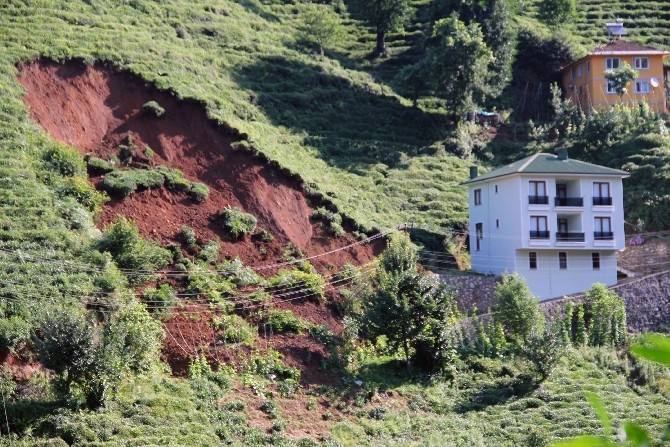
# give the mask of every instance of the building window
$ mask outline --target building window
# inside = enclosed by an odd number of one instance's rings
[[[476,236],[475,235],[476,243],[476,251],[480,251],[481,247],[480,241],[483,239],[483,224],[478,222],[475,226],[475,230]]]
[[[577,77],[581,77],[582,75],[582,66],[581,64],[577,66]]]
[[[559,257],[559,267],[562,271],[563,270],[567,269],[567,252],[560,252],[558,253]]]
[[[575,66],[571,67],[571,80],[574,80],[575,78],[575,67],[573,67]]]
[[[481,205],[481,189],[475,189],[474,192],[474,204],[477,205]]]
[[[499,228],[500,227],[500,223],[499,219],[496,219],[496,228]]]
[[[609,94],[617,94],[616,88],[614,83],[611,81],[607,81],[606,84],[606,93]]]
[[[634,60],[634,68],[637,70],[644,70],[649,69],[649,58],[647,57],[634,57],[633,62]]]
[[[610,193],[610,186],[609,182],[593,182],[593,205],[604,206],[608,206],[612,205],[612,199]]]
[[[546,194],[546,181],[529,181],[529,204],[548,204],[548,197]]]
[[[606,70],[610,70],[619,68],[620,64],[620,58],[616,57],[608,57],[610,58],[606,58]]]
[[[594,217],[594,240],[613,240],[613,233],[611,229],[611,221],[610,217]]]
[[[529,252],[529,268],[532,270],[536,270],[537,268],[537,253],[535,252]]]
[[[586,73],[590,73],[590,62],[588,59],[585,64],[585,71]]]
[[[650,93],[650,82],[647,80],[639,80],[635,81],[635,93],[638,94],[646,94]]]
[[[592,264],[593,270],[599,270],[600,268],[600,253],[594,252],[596,253],[592,253]]]
[[[547,216],[530,216],[530,226],[531,224],[530,233],[530,239],[549,239],[549,233],[547,225]]]
[[[494,189],[496,194],[498,193],[498,185],[494,185]]]

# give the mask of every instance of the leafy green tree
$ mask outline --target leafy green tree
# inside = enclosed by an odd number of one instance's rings
[[[318,47],[321,56],[323,56],[325,47],[336,43],[342,40],[344,36],[344,31],[341,25],[340,17],[329,5],[313,4],[309,4],[303,18],[303,24],[300,31],[303,40]]]
[[[113,391],[127,374],[147,372],[157,361],[163,333],[160,323],[151,318],[140,303],[131,303],[115,315],[102,327],[91,318],[65,309],[49,316],[39,324],[32,337],[33,344],[38,358],[43,366],[55,372],[57,389],[63,398],[78,390],[82,392],[91,408],[105,405],[109,391]]]
[[[429,71],[425,74],[431,81],[434,94],[445,100],[445,105],[456,121],[467,112],[472,111],[476,104],[482,103],[489,93],[488,83],[490,78],[489,65],[494,61],[492,53],[484,41],[480,26],[476,24],[467,25],[454,16],[447,19],[443,19],[435,23],[433,34],[436,44],[426,54]]]
[[[454,294],[438,281],[436,277],[419,272],[416,267],[417,251],[407,236],[401,235],[393,239],[381,257],[376,277],[376,288],[367,300],[363,318],[368,334],[373,339],[381,335],[386,336],[389,348],[403,352],[408,370],[411,371],[412,358],[416,359],[420,365],[432,370],[441,368],[451,359],[452,353],[448,341],[459,317],[455,303]]]
[[[495,294],[498,301],[493,316],[494,320],[502,324],[508,337],[521,346],[528,341],[532,334],[541,332],[544,322],[544,318],[539,309],[539,301],[530,291],[523,278],[516,274],[503,275],[502,281],[496,287]]]
[[[386,37],[387,33],[401,29],[407,22],[410,11],[410,5],[408,0],[353,0],[351,6],[354,13],[362,18],[375,28],[376,34],[376,45],[374,54],[378,57],[384,57],[388,56],[388,50],[386,44]]]
[[[604,284],[599,283],[595,283],[592,287],[585,295],[585,307],[589,320],[588,328],[589,344],[592,346],[621,346],[625,343],[627,332],[625,303],[614,291],[608,290]]]
[[[540,375],[540,381],[544,381],[549,375],[565,352],[565,345],[561,339],[560,334],[552,329],[548,328],[544,333],[534,333],[528,338],[527,342],[522,349],[521,354],[531,362]]]
[[[576,0],[542,0],[539,4],[539,10],[540,18],[546,23],[550,25],[557,25],[569,22],[576,16]]]
[[[624,60],[618,68],[617,68],[606,71],[604,76],[612,85],[617,94],[621,97],[627,92],[627,87],[630,83],[632,81],[637,78],[639,73]]]

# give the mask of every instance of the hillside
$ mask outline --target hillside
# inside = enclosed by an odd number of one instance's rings
[[[616,423],[635,418],[658,437],[667,403],[667,372],[648,366],[642,371],[623,353],[609,349],[571,348],[553,376],[539,385],[528,376],[529,365],[512,358],[475,358],[455,364],[450,379],[408,375],[383,340],[357,340],[347,347],[345,338],[361,329],[345,316],[373,273],[389,232],[404,224],[418,227],[414,234],[440,248],[445,234],[462,234],[467,214],[466,190],[460,186],[472,162],[501,163],[533,147],[511,135],[513,128],[476,128],[476,136],[456,134],[448,112],[435,97],[413,101],[395,92],[394,75],[418,59],[433,3],[415,0],[405,30],[389,33],[390,58],[370,59],[374,30],[346,12],[347,4],[333,1],[334,10],[341,14],[345,37],[326,49],[324,56],[302,39],[307,1],[207,0],[188,1],[12,0],[0,4],[0,381],[6,423],[0,425],[0,446],[263,445],[542,445],[583,432],[601,434],[601,428],[582,391],[586,388],[612,397],[606,406]],[[600,40],[587,24],[599,10],[608,20],[619,3],[580,3],[576,29],[583,31],[584,45]],[[516,23],[545,28],[536,22],[534,3],[517,11]],[[649,44],[664,43],[665,35],[650,24]],[[641,17],[634,37],[644,37]],[[660,10],[662,3],[637,2]]]

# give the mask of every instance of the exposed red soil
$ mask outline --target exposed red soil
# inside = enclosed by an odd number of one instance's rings
[[[313,206],[303,192],[299,179],[249,151],[234,148],[234,144],[246,137],[208,118],[202,103],[177,99],[173,93],[158,90],[132,73],[101,65],[93,66],[74,61],[62,64],[41,60],[22,66],[18,80],[26,89],[25,101],[33,119],[55,139],[77,148],[82,153],[105,159],[119,155],[119,144],[130,136],[138,149],[135,164],[145,166],[163,165],[181,170],[187,179],[206,184],[210,190],[208,200],[198,204],[184,194],[161,189],[140,191],[127,198],[112,197],[98,217],[99,227],[104,228],[122,215],[133,220],[143,236],[165,243],[177,242],[182,224],[194,229],[199,241],[220,239],[222,256],[229,258],[239,257],[245,265],[258,266],[285,261],[282,252],[290,242],[308,256],[331,252],[310,261],[324,274],[335,271],[347,263],[358,265],[371,261],[384,247],[383,239],[342,250],[337,249],[355,243],[351,233],[339,238],[327,238],[322,223],[312,218]],[[191,305],[173,315],[165,326],[168,333],[164,348],[165,359],[177,375],[184,374],[193,355],[203,351],[214,364],[234,362],[239,355],[219,345],[210,323],[211,315]],[[320,371],[320,361],[326,354],[322,345],[309,337],[277,336],[269,344],[284,354],[289,365],[301,368],[305,383],[332,383],[333,379]],[[256,217],[259,225],[274,236],[274,241],[263,243],[248,237],[236,242],[228,241],[216,219],[217,213],[227,206],[239,207]],[[289,308],[308,321],[324,325],[337,333],[342,324],[329,306],[307,302],[280,303],[280,307]],[[142,111],[142,106],[149,101],[157,101],[167,112],[159,118]],[[140,155],[147,146],[154,152],[152,157]],[[96,185],[102,177],[92,177]],[[274,269],[259,272],[268,275]]]

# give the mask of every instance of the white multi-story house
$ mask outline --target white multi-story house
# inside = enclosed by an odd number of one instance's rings
[[[473,271],[489,274],[517,273],[524,277],[531,291],[541,300],[589,290],[595,281],[610,285],[617,283],[617,252],[625,247],[622,179],[629,176],[627,172],[569,159],[566,150],[558,155],[539,153],[477,177],[476,168],[471,168],[471,179],[463,184],[469,186],[469,219],[471,262]]]

